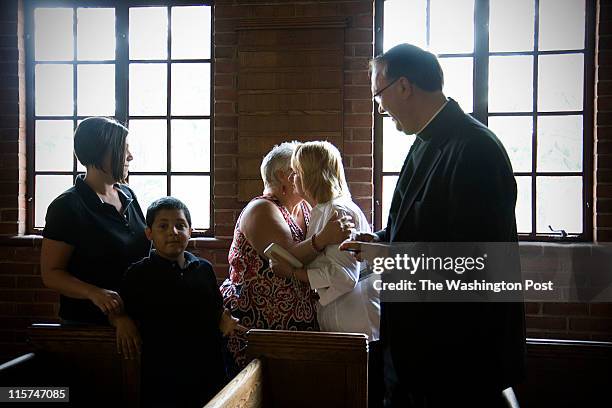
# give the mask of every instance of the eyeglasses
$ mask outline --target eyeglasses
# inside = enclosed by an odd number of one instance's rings
[[[381,95],[384,91],[395,83],[399,78],[399,77],[393,80],[388,84],[381,89],[374,93],[372,99],[378,104],[380,104],[381,96]]]

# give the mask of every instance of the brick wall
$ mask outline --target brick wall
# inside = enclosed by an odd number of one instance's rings
[[[277,1],[217,0],[215,15],[215,54],[214,211],[215,239],[200,239],[192,241],[190,249],[213,262],[219,280],[227,276],[227,248],[237,216],[245,204],[238,200],[238,37],[236,26],[241,19],[285,17],[348,17],[345,33],[342,146],[347,175],[352,194],[365,213],[370,215],[372,207],[372,106],[367,73],[367,61],[373,51],[372,2],[368,0],[358,1]],[[39,269],[40,237],[21,236],[25,231],[25,133],[23,63],[23,28],[19,0],[0,1],[0,233],[4,238],[0,237],[0,360],[27,349],[24,341],[24,330],[31,321],[52,320],[57,312],[57,294],[42,287]],[[612,178],[607,178],[612,170],[612,61],[612,1],[602,0],[598,22],[599,40],[596,99],[596,184],[596,235],[599,240],[612,241]],[[528,336],[602,340],[612,340],[612,307],[608,304],[527,304]],[[527,244],[531,250],[541,251],[541,260],[527,268],[533,270],[551,268],[546,262],[546,248],[537,244]]]

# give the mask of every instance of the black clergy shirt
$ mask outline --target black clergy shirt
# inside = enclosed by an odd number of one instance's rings
[[[75,247],[66,269],[68,273],[85,282],[105,289],[118,290],[125,270],[133,263],[147,256],[150,250],[150,243],[143,232],[146,226],[142,211],[132,190],[125,185],[115,184],[122,204],[122,213],[119,213],[113,205],[103,202],[84,180],[84,176],[80,175],[76,177],[75,185],[56,198],[47,208],[46,221],[43,236],[49,239],[64,242]],[[61,295],[59,315],[64,320],[95,324],[108,324],[107,317],[90,300],[70,298]]]

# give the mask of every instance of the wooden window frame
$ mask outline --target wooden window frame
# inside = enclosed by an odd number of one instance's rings
[[[538,51],[539,0],[534,0],[535,13],[534,24],[534,50],[527,52],[489,52],[488,26],[489,22],[489,0],[474,0],[474,52],[467,54],[440,54],[439,57],[449,57],[468,56],[473,57],[473,94],[474,98],[473,117],[488,126],[488,116],[529,116],[533,118],[532,157],[532,168],[530,172],[514,172],[515,176],[530,176],[532,192],[531,203],[532,229],[531,233],[519,233],[519,239],[523,241],[559,241],[592,242],[594,234],[593,185],[594,159],[593,155],[594,137],[594,98],[596,7],[596,0],[585,0],[585,49],[557,51]],[[537,233],[536,177],[548,175],[561,176],[581,176],[583,181],[583,232],[579,234],[569,234],[565,237],[553,233],[547,234]],[[580,52],[584,54],[583,111],[537,112],[537,105],[538,56],[550,54],[574,54]],[[583,164],[581,172],[546,172],[536,171],[537,155],[537,120],[539,116],[580,114],[583,118]],[[534,57],[533,68],[533,103],[531,112],[509,113],[498,112],[488,113],[488,85],[489,57],[497,55],[530,55]],[[382,190],[383,176],[399,174],[399,172],[383,172],[383,116],[378,111],[375,103],[374,111],[374,221],[376,229],[380,229],[383,223],[382,216]],[[375,42],[374,46],[375,56],[383,53],[384,25],[384,0],[375,0]],[[429,36],[429,8],[430,0],[427,0],[427,36]]]
[[[37,119],[46,120],[72,120],[74,130],[77,122],[89,116],[77,115],[77,79],[76,70],[78,65],[111,63],[115,65],[115,118],[122,123],[127,123],[131,119],[166,119],[167,133],[167,162],[166,171],[130,171],[130,175],[166,176],[166,194],[171,193],[171,176],[197,176],[208,177],[210,182],[210,193],[209,228],[194,230],[192,237],[214,237],[214,208],[213,203],[214,169],[214,16],[213,8],[214,0],[203,1],[175,0],[126,0],[26,0],[24,5],[25,19],[26,95],[26,154],[27,160],[26,173],[27,177],[26,200],[26,230],[32,234],[40,234],[43,229],[35,227],[35,184],[37,175],[70,175],[74,178],[83,171],[77,169],[77,159],[73,156],[72,171],[35,171],[35,124]],[[64,61],[36,61],[34,55],[34,9],[41,7],[64,7],[68,8],[95,7],[115,8],[115,18],[116,48],[114,60],[100,61],[79,61],[77,57],[76,34],[76,11],[73,16],[73,59]],[[171,6],[211,6],[211,34],[210,57],[205,59],[173,59],[171,55]],[[130,7],[168,7],[168,44],[166,59],[156,60],[130,60],[127,37],[129,29],[129,11]],[[210,67],[210,115],[171,115],[171,68],[173,63],[208,63]],[[209,120],[209,135],[210,167],[207,172],[197,171],[171,171],[171,123],[173,119],[202,119]],[[167,111],[165,115],[151,116],[137,116],[129,114],[129,63],[165,63],[167,70]],[[73,110],[70,116],[35,116],[35,92],[34,73],[36,64],[73,64]]]

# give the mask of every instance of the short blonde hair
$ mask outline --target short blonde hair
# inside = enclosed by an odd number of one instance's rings
[[[344,172],[341,155],[337,148],[332,144],[326,141],[313,141],[300,144],[294,151],[291,161],[291,165],[294,171],[299,173],[304,191],[319,203],[323,203],[342,196],[350,195]]]
[[[286,142],[274,146],[270,152],[263,158],[260,168],[261,177],[264,184],[264,189],[269,190],[278,187],[280,183],[276,175],[277,170],[281,170],[285,172],[289,172],[291,164],[291,159],[295,149],[300,143],[296,141]]]

